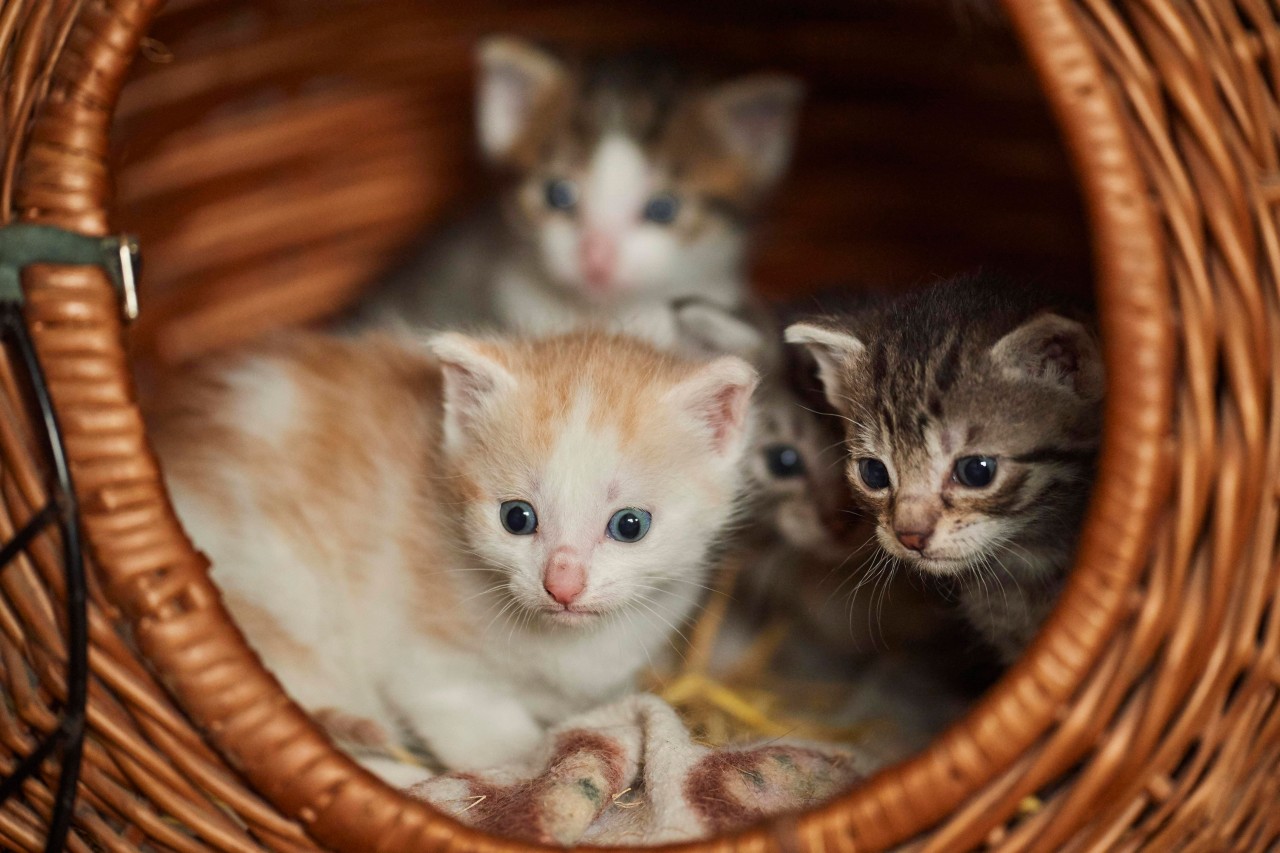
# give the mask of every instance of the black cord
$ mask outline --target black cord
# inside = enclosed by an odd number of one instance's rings
[[[4,570],[38,532],[50,523],[56,523],[61,534],[66,581],[67,663],[66,698],[61,709],[59,726],[6,778],[0,781],[0,806],[22,786],[56,750],[60,753],[60,769],[45,847],[46,853],[62,851],[74,811],[83,749],[88,677],[88,642],[85,577],[78,523],[78,508],[61,433],[41,366],[17,302],[0,303],[0,338],[14,343],[27,374],[34,402],[40,414],[41,436],[53,467],[54,491],[51,501],[30,519],[11,541],[0,548],[0,571]]]

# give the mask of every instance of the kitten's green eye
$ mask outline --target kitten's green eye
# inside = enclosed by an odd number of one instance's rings
[[[763,454],[769,471],[775,478],[793,478],[803,475],[806,469],[802,457],[797,449],[789,445],[778,444],[764,448]]]
[[[671,224],[677,217],[680,207],[679,199],[669,193],[661,193],[650,198],[645,207],[643,213],[644,219],[650,222],[663,225]]]
[[[501,522],[506,530],[515,535],[529,535],[535,532],[537,525],[537,516],[532,505],[524,501],[515,500],[502,502],[499,513]]]
[[[577,187],[573,182],[565,179],[555,179],[547,182],[544,189],[546,205],[554,210],[569,211],[576,206],[578,195]]]
[[[632,508],[626,508],[616,512],[611,518],[607,528],[607,533],[609,537],[621,542],[635,542],[643,538],[647,533],[651,524],[651,514],[644,510]]]
[[[995,458],[987,456],[970,456],[958,459],[955,466],[954,473],[955,479],[962,484],[971,488],[981,488],[990,484],[994,478],[997,470],[997,462]]]
[[[863,483],[869,490],[878,491],[889,487],[890,483],[889,473],[886,467],[880,460],[872,458],[863,458],[856,461],[859,475]]]

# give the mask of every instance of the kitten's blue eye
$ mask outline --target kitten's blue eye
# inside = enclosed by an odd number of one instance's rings
[[[890,485],[889,473],[886,467],[880,460],[872,458],[862,458],[857,461],[857,466],[860,478],[866,487],[873,491],[885,489]]]
[[[643,213],[644,219],[653,223],[666,225],[672,223],[677,217],[680,207],[680,202],[676,197],[668,193],[661,193],[650,198],[645,207]]]
[[[611,518],[607,530],[609,537],[622,542],[634,542],[643,538],[648,532],[651,522],[651,514],[645,510],[630,508],[618,510]]]
[[[986,456],[971,456],[958,459],[955,466],[955,478],[963,485],[973,488],[981,488],[990,484],[994,478],[997,470],[997,462],[995,458]]]
[[[556,179],[547,182],[545,186],[545,201],[550,208],[563,211],[572,210],[576,205],[578,193],[576,185],[571,181],[564,179]]]
[[[500,507],[500,520],[507,531],[515,535],[529,535],[535,532],[537,525],[537,518],[534,508],[528,502],[515,500],[503,502]]]
[[[763,452],[768,469],[773,476],[779,478],[791,478],[803,475],[806,469],[802,457],[797,449],[788,445],[777,444],[766,447]]]

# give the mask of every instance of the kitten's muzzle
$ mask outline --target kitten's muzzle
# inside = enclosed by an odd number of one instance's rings
[[[892,530],[898,542],[907,550],[921,554],[927,549],[931,538],[935,532],[941,510],[930,500],[917,497],[904,497],[894,512],[892,518]]]
[[[933,532],[932,530],[900,530],[895,527],[894,532],[897,539],[903,546],[909,550],[922,554],[927,547]]]
[[[567,609],[584,593],[587,582],[587,569],[583,561],[574,554],[558,549],[551,556],[543,570],[543,585],[545,590],[556,603]]]
[[[581,273],[589,289],[599,295],[608,292],[611,288],[617,261],[618,252],[615,240],[608,235],[589,230],[581,239],[579,254]]]

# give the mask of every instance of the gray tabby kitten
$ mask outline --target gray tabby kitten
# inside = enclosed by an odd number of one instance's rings
[[[797,385],[795,374],[802,370],[801,361],[811,366],[811,359],[798,352],[788,353],[781,337],[781,326],[770,310],[757,303],[734,313],[702,300],[685,300],[673,306],[680,347],[695,356],[735,355],[750,362],[762,375],[752,399],[750,417],[750,448],[746,456],[746,487],[752,520],[795,552],[843,562],[870,531],[858,529],[860,516],[842,472],[841,430],[839,418],[816,410]]]
[[[736,543],[745,559],[734,596],[736,616],[754,618],[781,612],[798,618],[796,640],[836,653],[845,663],[866,657],[881,645],[900,648],[919,643],[936,632],[940,614],[933,599],[887,572],[862,571],[874,561],[874,527],[855,502],[844,474],[843,424],[822,398],[811,355],[782,343],[782,328],[789,309],[754,304],[734,313],[702,300],[685,300],[673,306],[681,347],[699,358],[728,353],[746,359],[760,371],[761,380],[752,398],[745,480],[746,524]]]
[[[846,315],[820,317],[788,327],[787,341],[807,346],[817,359],[828,399],[846,419],[849,481],[876,518],[878,541],[888,554],[929,575],[951,578],[958,584],[962,613],[1009,663],[1021,653],[1049,612],[1071,562],[1091,484],[1100,436],[1104,376],[1098,343],[1088,326],[1057,311],[1051,301],[988,277],[975,276],[882,300]]]
[[[637,57],[610,57],[598,62],[576,62],[509,35],[484,40],[477,48],[477,136],[483,155],[506,178],[500,200],[432,241],[417,259],[383,284],[360,310],[359,321],[445,328],[477,325],[542,334],[567,329],[585,320],[628,323],[627,329],[668,343],[671,299],[695,295],[727,307],[737,306],[747,292],[744,267],[749,241],[749,223],[788,165],[802,89],[798,80],[781,74],[758,73],[711,85],[685,76],[668,63]]]

